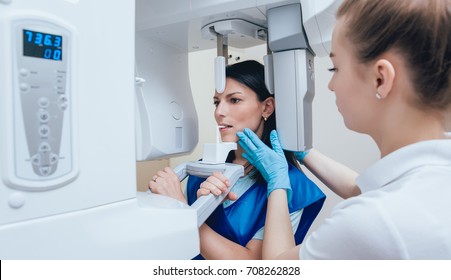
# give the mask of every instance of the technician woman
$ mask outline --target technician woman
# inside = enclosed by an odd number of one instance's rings
[[[247,152],[242,155],[257,167],[268,181],[269,195],[263,250],[263,258],[344,259],[451,259],[451,140],[445,135],[445,113],[451,109],[451,0],[345,0],[339,8],[332,41],[333,76],[329,84],[329,89],[335,93],[337,106],[348,129],[370,135],[380,149],[381,159],[358,176],[349,170],[340,178],[338,170],[347,170],[341,166],[335,169],[333,162],[314,150],[307,154],[303,161],[304,165],[320,176],[325,183],[332,182],[324,170],[330,170],[329,175],[343,182],[332,189],[345,197],[350,197],[336,206],[327,220],[299,246],[295,245],[289,224],[286,189],[286,185],[272,185],[276,178],[287,178],[287,167],[283,160],[283,152],[275,132],[271,133],[273,150],[262,145],[260,140],[249,129],[239,133],[240,144]]]
[[[268,185],[260,173],[242,155],[244,149],[240,147],[230,153],[227,162],[244,165],[245,174],[233,187],[234,197],[220,205],[200,228],[200,244],[201,258],[212,259],[261,259],[267,200],[267,191]],[[263,145],[270,145],[269,134],[275,127],[274,99],[268,91],[264,82],[264,66],[255,61],[245,61],[231,65],[226,68],[226,86],[224,92],[220,94],[216,93],[213,99],[216,108],[214,113],[217,124],[222,127],[220,131],[223,142],[238,142],[236,133],[247,127],[254,132],[257,139],[261,140]],[[293,153],[287,153],[281,157],[286,167],[286,177],[275,178],[271,185],[284,186],[288,189],[289,195],[293,197],[287,210],[291,234],[296,244],[301,243],[311,224],[322,207],[325,197],[318,187],[301,172]],[[206,194],[210,188],[215,188],[214,192],[217,194],[229,187],[229,182],[222,174],[218,173],[206,179],[190,175],[187,185],[186,198],[182,192],[178,179],[170,167],[158,173],[149,184],[149,188],[155,193],[165,194],[191,204],[196,200],[198,195]]]

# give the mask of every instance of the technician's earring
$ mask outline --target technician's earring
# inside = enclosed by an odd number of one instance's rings
[[[263,117],[265,122],[266,120],[267,122],[267,117]]]
[[[378,100],[382,99],[382,97],[376,90],[376,94],[375,95]]]

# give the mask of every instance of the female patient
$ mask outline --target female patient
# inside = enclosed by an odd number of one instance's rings
[[[239,145],[237,150],[230,152],[227,162],[243,165],[245,170],[245,176],[239,179],[232,189],[232,200],[227,200],[219,206],[199,229],[200,235],[201,255],[197,258],[214,259],[261,259],[268,189],[266,182],[260,173],[242,156],[243,150]],[[264,82],[264,66],[255,61],[246,61],[226,67],[226,88],[222,94],[215,93],[213,98],[216,108],[214,113],[217,124],[223,127],[220,131],[223,142],[237,142],[238,138],[235,134],[247,127],[251,129],[266,145],[270,145],[269,134],[275,127],[274,99],[268,91]],[[297,165],[296,159],[292,153],[286,153],[284,160],[289,165],[289,177],[273,183],[279,186],[284,185],[293,198],[289,210],[292,228],[297,245],[301,243],[307,231],[321,208],[325,198],[324,194],[301,172]],[[157,173],[149,183],[150,190],[155,193],[167,195],[192,205],[198,195],[207,194],[210,189],[218,194],[230,185],[221,173],[216,173],[207,179],[194,176],[189,176],[186,194],[182,193],[178,179],[172,170],[168,167]]]

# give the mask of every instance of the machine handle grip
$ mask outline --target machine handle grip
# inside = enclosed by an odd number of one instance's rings
[[[180,182],[184,180],[188,175],[187,170],[187,164],[189,164],[185,162],[175,167],[173,170],[175,172],[178,177]]]
[[[211,194],[199,197],[190,207],[196,210],[198,218],[198,227],[200,227],[216,208],[221,204],[228,194],[233,186],[240,177],[244,176],[244,169],[241,165],[225,163],[223,164],[207,164],[200,162],[187,162],[189,163],[184,163],[174,168],[174,171],[181,181],[189,175],[193,175],[206,178],[211,175],[216,171],[222,172],[224,176],[229,179],[230,185],[227,192],[217,196]]]

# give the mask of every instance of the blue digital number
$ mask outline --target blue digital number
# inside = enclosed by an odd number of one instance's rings
[[[61,54],[62,54],[61,50],[55,50],[53,55],[53,59],[56,60],[61,60]]]
[[[43,38],[43,34],[41,33],[36,33],[35,40],[34,39],[34,44],[39,45],[43,44],[42,43]]]
[[[62,37],[60,36],[55,36],[55,38],[53,46],[56,47],[60,47],[61,45]]]
[[[44,37],[44,45],[47,46],[52,46],[52,35],[46,34]]]
[[[45,49],[44,52],[44,58],[49,59],[52,57],[52,50],[50,49]]]
[[[32,42],[33,34],[33,32],[29,31],[25,31],[25,32],[27,39],[28,42]]]

